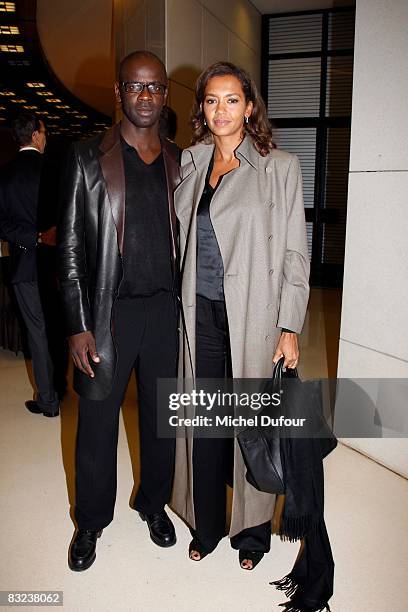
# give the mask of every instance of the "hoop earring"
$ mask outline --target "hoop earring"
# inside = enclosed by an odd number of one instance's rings
[[[249,122],[249,117],[245,115],[244,122],[245,120],[245,124],[248,124]]]
[[[207,126],[207,123],[205,118],[204,117],[203,124],[205,126]]]

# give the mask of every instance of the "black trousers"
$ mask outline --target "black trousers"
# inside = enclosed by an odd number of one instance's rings
[[[76,454],[76,496],[75,517],[79,529],[99,530],[107,526],[113,519],[117,479],[117,451],[119,416],[120,408],[132,370],[136,373],[138,393],[140,444],[140,485],[135,498],[134,508],[145,513],[159,512],[170,499],[174,467],[175,440],[157,438],[157,378],[172,378],[176,376],[177,345],[177,319],[175,302],[171,293],[162,292],[153,296],[118,300],[114,307],[114,332],[118,355],[117,367],[111,393],[105,400],[97,401],[80,398]]]
[[[59,399],[54,387],[54,370],[52,361],[50,355],[46,326],[38,285],[36,281],[17,283],[13,285],[16,298],[27,329],[27,338],[31,354],[34,378],[37,389],[36,400],[39,406],[44,410],[50,412],[57,410],[59,403]]]
[[[191,532],[206,552],[212,552],[226,533],[226,484],[232,482],[234,439],[195,438],[193,445],[193,489],[196,530]],[[196,378],[211,378],[218,379],[232,376],[231,357],[227,316],[224,301],[213,301],[197,295],[196,304]],[[260,525],[246,529],[231,538],[231,546],[235,549],[266,552],[270,550],[271,526],[269,521]]]

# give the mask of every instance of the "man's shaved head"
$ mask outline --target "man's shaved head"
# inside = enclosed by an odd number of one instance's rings
[[[165,79],[165,83],[167,83],[167,76],[166,69],[163,63],[159,57],[153,53],[149,51],[145,50],[138,50],[129,54],[124,58],[121,61],[119,69],[119,82],[123,81],[126,77],[127,68],[135,61],[143,61],[153,62],[160,66],[163,75],[163,79]]]
[[[128,122],[138,128],[145,128],[158,127],[161,111],[167,99],[167,90],[168,80],[164,64],[155,54],[145,50],[140,50],[130,54],[123,59],[120,65],[119,80],[115,85],[115,93],[117,101],[121,103],[124,123]],[[124,83],[142,83],[143,87],[142,91],[138,93],[127,91]],[[157,84],[161,86],[157,91],[151,91],[147,88],[147,84]]]

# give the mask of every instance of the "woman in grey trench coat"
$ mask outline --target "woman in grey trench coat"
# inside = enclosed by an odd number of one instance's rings
[[[264,104],[251,78],[242,70],[229,63],[218,62],[202,73],[196,84],[196,96],[193,112],[193,145],[182,153],[182,181],[175,193],[176,213],[180,223],[180,240],[182,275],[182,323],[180,343],[180,382],[197,378],[263,378],[271,375],[274,362],[284,355],[286,367],[295,368],[299,357],[297,336],[301,331],[307,307],[309,267],[300,166],[297,157],[274,147]],[[246,481],[243,460],[237,443],[230,440],[206,439],[187,435],[176,440],[176,464],[172,505],[190,527],[193,537],[190,547],[190,559],[198,561],[214,549],[225,533],[226,482],[233,482],[232,518],[229,532],[232,547],[238,549],[242,569],[253,569],[270,546],[271,523],[276,497],[257,490]]]

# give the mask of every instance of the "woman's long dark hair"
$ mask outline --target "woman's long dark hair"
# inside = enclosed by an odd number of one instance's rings
[[[245,97],[247,104],[250,100],[253,104],[253,109],[248,122],[243,124],[244,133],[249,135],[255,147],[261,156],[266,156],[275,146],[272,139],[272,131],[267,116],[265,105],[261,97],[258,92],[256,85],[247,72],[231,63],[227,62],[216,62],[203,71],[197,80],[195,90],[195,100],[193,106],[191,118],[193,131],[192,138],[192,144],[203,143],[209,144],[213,142],[213,136],[207,125],[204,124],[204,118],[203,107],[206,87],[210,79],[214,77],[229,75],[234,76],[240,81]]]

